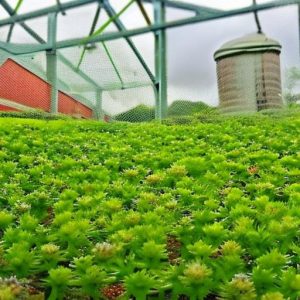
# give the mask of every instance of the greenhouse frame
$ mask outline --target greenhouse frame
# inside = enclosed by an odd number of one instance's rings
[[[262,4],[257,4],[242,8],[225,11],[179,1],[163,0],[136,0],[126,1],[123,9],[119,13],[115,11],[109,0],[74,0],[62,3],[58,0],[55,5],[25,13],[17,13],[17,9],[10,6],[6,0],[1,0],[0,4],[10,17],[0,20],[0,27],[10,26],[6,42],[0,41],[0,48],[6,52],[17,57],[22,57],[31,54],[45,52],[47,57],[46,70],[46,79],[51,85],[51,100],[50,113],[58,113],[58,86],[57,65],[59,61],[72,72],[76,73],[90,88],[96,96],[96,102],[92,103],[82,98],[82,102],[92,107],[95,117],[103,120],[102,93],[107,90],[124,90],[145,85],[151,86],[154,92],[155,102],[155,117],[160,120],[166,118],[168,106],[167,93],[167,53],[166,30],[170,28],[236,16],[289,5],[300,5],[300,0],[277,0]],[[114,85],[110,87],[103,87],[87,72],[81,69],[80,65],[86,50],[91,45],[119,39],[123,39],[130,48],[148,78],[148,83],[141,82],[137,83],[124,83],[111,57],[109,58],[116,75],[120,80],[121,85]],[[93,3],[98,4],[91,30],[89,35],[73,39],[57,40],[57,33],[60,29],[57,25],[57,14],[63,14],[72,9],[82,7]],[[131,38],[140,35],[153,32],[155,44],[155,72],[153,73]],[[139,28],[127,29],[119,17],[133,3],[137,4],[147,25]],[[14,24],[19,24],[38,44],[31,44],[11,43]],[[48,17],[47,38],[42,37],[25,22],[42,17]],[[66,56],[60,53],[59,50],[77,46],[83,47],[79,64],[77,66]],[[166,21],[166,8],[174,8],[193,13],[193,16],[173,21]],[[106,11],[109,18],[99,29],[95,28],[101,9]],[[153,22],[145,10],[144,5],[153,4]],[[114,24],[118,31],[114,32],[103,32],[110,24]]]

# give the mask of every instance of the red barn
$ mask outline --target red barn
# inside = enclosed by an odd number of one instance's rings
[[[22,111],[26,108],[40,109],[50,113],[51,95],[51,87],[49,83],[26,68],[22,65],[12,59],[8,58],[0,67],[0,97],[2,100],[0,103],[0,111]],[[71,96],[59,90],[58,95],[58,112],[64,114],[86,118],[92,118],[93,112],[91,108],[75,99]]]

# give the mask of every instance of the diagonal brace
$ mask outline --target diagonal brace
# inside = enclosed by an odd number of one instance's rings
[[[133,42],[129,37],[125,37],[125,39],[128,44],[134,53],[146,72],[154,85],[155,83],[155,77],[140,53]],[[110,5],[109,1],[105,0],[103,2],[104,8],[109,16],[111,18],[116,15],[116,13],[112,6]],[[114,23],[117,28],[120,32],[124,32],[127,30],[126,29],[123,23],[120,19],[121,18],[115,18]]]

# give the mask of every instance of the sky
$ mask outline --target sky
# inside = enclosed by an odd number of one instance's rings
[[[222,44],[230,40],[257,31],[252,13],[242,16],[234,17],[171,29],[167,31],[168,43],[168,93],[170,102],[179,99],[185,99],[195,101],[200,100],[212,105],[218,105],[218,99],[216,69],[213,54]],[[281,57],[283,82],[285,77],[285,72],[288,68],[299,65],[299,54],[297,8],[292,6],[260,12],[259,15],[263,30],[266,35],[279,41],[283,47]],[[90,6],[68,12],[68,18],[59,17],[59,40],[86,35],[90,27],[90,22],[95,7]],[[182,1],[227,10],[250,5],[252,0],[180,0]],[[152,34],[132,38],[152,69],[154,64],[153,45],[153,38]],[[122,19],[127,28],[141,27],[145,24],[143,18],[137,14],[137,10],[133,8],[125,13]],[[19,13],[55,4],[55,0],[25,0]],[[167,9],[167,20],[174,20],[190,16],[190,14],[176,9]],[[41,35],[46,36],[46,25],[44,20],[28,21]],[[110,0],[116,11],[124,6],[127,0]],[[23,38],[21,32],[15,31],[14,41],[29,42],[28,38]],[[152,9],[150,5],[145,5],[148,12],[152,17]],[[13,7],[18,0],[7,0]],[[0,9],[0,19],[6,16]],[[270,1],[257,0],[258,4]],[[99,25],[104,22],[104,18],[99,21]]]

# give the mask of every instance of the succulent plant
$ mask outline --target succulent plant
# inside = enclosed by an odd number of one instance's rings
[[[190,124],[183,125],[150,123],[140,124],[111,123],[107,124],[91,121],[64,120],[47,122],[30,120],[0,119],[0,278],[0,298],[7,299],[104,299],[108,300],[152,297],[194,299],[298,299],[300,295],[299,279],[300,249],[299,245],[300,191],[299,153],[298,141],[300,133],[299,112],[288,112],[282,117],[258,114],[253,116],[211,118],[208,123],[200,115]]]

